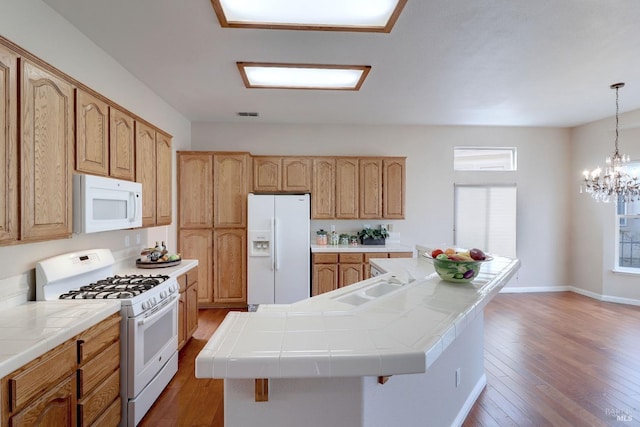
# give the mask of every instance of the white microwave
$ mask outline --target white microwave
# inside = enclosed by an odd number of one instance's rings
[[[89,233],[142,227],[142,184],[140,183],[91,175],[73,174],[73,233]]]

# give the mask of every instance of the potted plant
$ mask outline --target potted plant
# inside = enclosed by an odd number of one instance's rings
[[[358,236],[362,245],[385,245],[385,240],[388,236],[387,230],[382,228],[375,229],[369,228],[365,228],[358,232]]]

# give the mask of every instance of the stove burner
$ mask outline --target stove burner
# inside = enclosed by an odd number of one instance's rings
[[[115,275],[88,285],[82,286],[77,290],[72,290],[64,294],[60,295],[59,299],[125,299],[132,298],[160,284],[169,279],[169,276],[163,275],[133,275],[121,276]]]

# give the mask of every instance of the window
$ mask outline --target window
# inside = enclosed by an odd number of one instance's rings
[[[507,185],[455,185],[454,206],[454,244],[460,247],[469,248],[476,247],[495,254],[508,257],[516,257],[516,187],[514,183]]]
[[[516,152],[516,148],[484,147],[454,147],[454,171],[513,171],[517,170]]]
[[[626,203],[620,199],[617,204],[616,219],[616,262],[615,269],[619,271],[633,272],[640,273],[640,201],[630,202]],[[640,167],[640,162],[629,164],[628,170],[636,169]]]

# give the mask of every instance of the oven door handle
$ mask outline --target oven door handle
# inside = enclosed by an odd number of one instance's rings
[[[154,321],[159,317],[165,314],[165,312],[172,309],[171,305],[174,301],[178,299],[179,295],[173,295],[169,301],[162,306],[154,313],[148,316],[138,320],[138,325],[144,325],[150,323]]]

